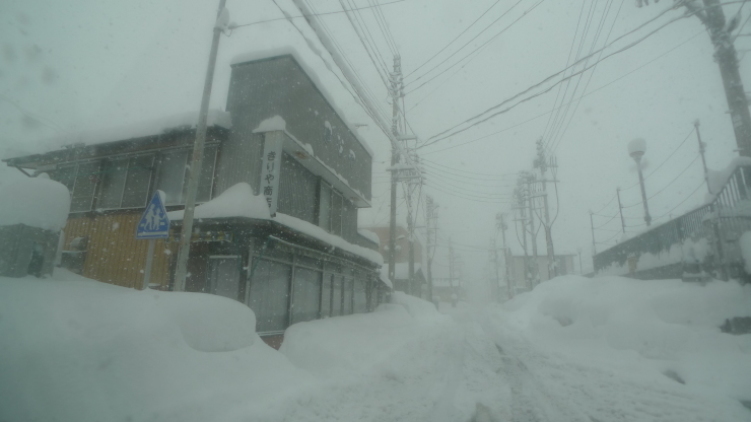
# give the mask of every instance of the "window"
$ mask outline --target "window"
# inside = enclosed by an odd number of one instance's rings
[[[107,161],[104,165],[101,192],[97,207],[105,209],[144,207],[148,198],[154,158],[152,155],[141,156]]]
[[[250,285],[249,306],[255,313],[257,322],[256,327],[257,332],[262,333],[283,331],[287,326],[288,318],[291,267],[285,264],[264,260],[260,260],[253,274]]]
[[[297,267],[294,274],[294,281],[292,303],[292,324],[299,322],[312,320],[318,318],[320,310],[321,284],[321,273],[313,270]]]
[[[165,205],[178,205],[184,203],[184,183],[186,179],[186,170],[189,151],[185,150],[165,152],[162,156],[159,171],[157,189],[164,191],[166,196]]]
[[[331,231],[331,194],[332,190],[329,185],[321,180],[320,184],[319,197],[318,218],[319,222],[318,225],[326,231]]]
[[[92,163],[78,164],[75,181],[72,193],[71,206],[71,212],[90,211],[92,207],[95,189],[100,176],[100,162],[90,162]]]
[[[333,191],[332,199],[331,218],[331,228],[330,233],[341,236],[342,232],[343,201],[343,199],[340,193],[336,191]]]
[[[204,150],[204,156],[202,166],[201,175],[199,179],[198,188],[196,196],[196,202],[206,202],[212,199],[213,185],[213,181],[216,161],[217,147],[213,146],[207,146]]]
[[[154,166],[154,155],[146,155],[144,156],[134,157],[129,159],[128,170],[122,200],[121,207],[125,208],[144,207],[149,199],[150,187]]]
[[[209,258],[209,266],[208,279],[209,291],[214,294],[237,300],[238,299],[240,280],[240,271],[241,263],[240,258],[236,256],[230,257],[221,257],[213,256]]]
[[[354,241],[357,235],[357,209],[352,202],[345,198],[343,198],[342,219],[342,238],[352,242]]]
[[[106,209],[119,208],[121,203],[127,177],[128,163],[128,159],[120,159],[104,162],[103,169],[101,190],[97,207]]]

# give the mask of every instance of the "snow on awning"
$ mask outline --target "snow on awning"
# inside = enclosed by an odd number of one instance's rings
[[[383,261],[381,254],[377,251],[353,244],[340,237],[327,232],[320,227],[292,216],[281,213],[277,213],[275,217],[270,217],[268,206],[265,198],[260,195],[254,195],[249,184],[243,182],[234,185],[218,196],[210,201],[197,206],[194,211],[194,219],[203,219],[240,217],[272,221],[316,239],[351,254],[361,257],[378,265],[382,265]],[[167,212],[169,220],[183,220],[184,210]]]

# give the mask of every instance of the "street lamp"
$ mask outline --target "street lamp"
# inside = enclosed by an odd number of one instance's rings
[[[636,162],[644,209],[644,219],[647,226],[651,226],[651,217],[649,212],[643,177],[641,160],[646,150],[646,143],[644,139],[638,138],[628,143],[628,150],[629,154],[634,160]]]

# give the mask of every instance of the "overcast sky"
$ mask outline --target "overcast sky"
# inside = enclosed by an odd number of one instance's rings
[[[621,185],[624,206],[640,203],[633,163],[626,153],[627,141],[640,136],[647,140],[647,186],[651,211],[659,222],[699,205],[705,196],[695,134],[675,152],[691,131],[693,119],[700,119],[710,168],[723,168],[734,155],[735,143],[720,78],[707,33],[696,18],[689,18],[670,24],[641,43],[598,64],[593,75],[571,81],[567,93],[588,94],[557,123],[549,118],[557,97],[565,92],[566,84],[460,134],[419,149],[428,171],[425,190],[440,204],[440,245],[452,238],[465,264],[466,282],[476,282],[484,277],[490,239],[496,236],[495,213],[512,214],[510,197],[517,171],[530,170],[538,137],[551,138],[559,165],[560,212],[553,229],[556,252],[573,253],[582,248],[585,270],[591,267],[591,238],[588,209],[609,217],[618,213],[614,201],[601,211]],[[74,1],[6,0],[0,3],[0,114],[2,155],[42,151],[60,146],[60,137],[75,138],[75,133],[134,124],[167,115],[198,110],[217,1],[180,0]],[[660,14],[672,1],[637,9],[634,1],[477,0],[473,1],[404,0],[381,8],[400,55],[405,75],[407,120],[423,142],[565,68],[570,52],[587,55],[597,32],[596,49]],[[334,64],[329,55],[314,55],[296,28],[283,19],[236,29],[229,37],[222,37],[211,107],[224,108],[233,55],[294,45],[353,124],[369,124],[359,131],[375,152],[373,209],[360,212],[360,226],[387,224],[388,180],[384,168],[389,156],[389,143],[324,62]],[[321,18],[385,116],[391,115],[387,91],[346,16],[340,13]],[[227,1],[232,21],[243,24],[282,17],[273,0]],[[600,250],[617,241],[621,220],[595,216]],[[370,9],[360,12],[385,62],[391,65],[393,55]],[[684,11],[673,11],[605,51],[604,56],[642,37]],[[751,48],[751,37],[738,37],[735,47],[740,51],[742,76],[747,82],[750,69],[744,50]],[[631,231],[644,230],[641,205],[624,210]],[[311,0],[318,13],[342,10],[336,0]],[[302,18],[294,22],[317,49],[316,36]],[[473,55],[420,88],[421,84],[481,46]],[[290,0],[276,0],[291,16],[301,14]],[[507,237],[516,254],[522,251],[511,226]],[[438,274],[446,261],[446,249],[438,249]],[[733,16],[740,4],[726,5],[726,15]],[[18,177],[14,172],[1,171],[0,178]],[[357,7],[370,6],[370,1],[358,0]],[[587,37],[580,48],[581,33],[587,28]],[[447,45],[435,59],[415,70]],[[544,254],[544,237],[540,234],[539,249]],[[453,44],[448,43],[469,27]],[[742,31],[751,34],[751,23]]]

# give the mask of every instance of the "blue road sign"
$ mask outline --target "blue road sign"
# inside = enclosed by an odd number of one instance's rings
[[[136,239],[147,239],[168,238],[170,222],[167,215],[163,202],[164,193],[158,190],[153,197],[147,206],[137,226]]]

